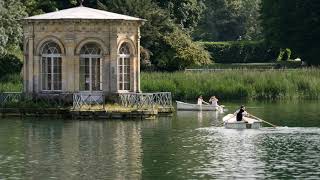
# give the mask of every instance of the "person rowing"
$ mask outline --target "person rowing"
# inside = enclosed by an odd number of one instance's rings
[[[209,105],[209,103],[205,102],[202,97],[201,95],[198,97],[197,104],[200,105],[204,104]]]
[[[249,116],[249,112],[248,114],[245,110],[245,106],[241,105],[240,109],[235,112],[234,115],[236,116],[236,120],[239,121],[244,121],[244,118],[242,117],[247,116]]]

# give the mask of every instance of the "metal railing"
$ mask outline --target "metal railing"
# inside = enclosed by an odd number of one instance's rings
[[[120,104],[125,107],[147,108],[153,108],[157,106],[158,107],[164,107],[164,108],[168,107],[172,107],[172,97],[170,92],[161,92],[157,93],[120,93],[119,96],[120,100]]]
[[[73,109],[76,110],[104,110],[105,108],[105,96],[101,93],[74,93],[73,96]]]
[[[4,107],[8,105],[8,104],[19,103],[22,101],[23,96],[21,92],[4,92],[0,93],[0,107]]]

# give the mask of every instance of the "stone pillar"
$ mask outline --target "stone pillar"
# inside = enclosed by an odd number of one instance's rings
[[[34,43],[34,38],[32,37],[29,37],[29,41],[28,46],[29,44],[28,50],[29,48],[29,52],[28,55],[29,53],[27,68],[28,68],[27,72],[28,76],[26,82],[27,80],[27,86],[28,84],[27,90],[28,88],[27,92],[29,93],[33,93],[33,70],[34,62],[33,64],[34,60],[34,51],[33,47]],[[31,35],[33,36],[33,34]]]
[[[74,54],[73,64],[74,74],[72,75],[74,83],[74,92],[79,92],[80,90],[80,81],[79,83],[80,79],[80,57],[77,53],[75,56]]]
[[[137,64],[137,69],[136,73],[137,73],[136,79],[137,87],[137,92],[141,92],[140,83],[140,37],[141,39],[140,32],[140,27],[138,27],[137,43],[137,59],[136,66]]]
[[[34,55],[34,59],[33,64],[34,62],[33,71],[34,76],[33,83],[33,89],[34,87],[33,91],[36,93],[40,92],[41,90],[42,89],[40,79],[41,81],[40,73],[41,75],[40,70],[40,63],[41,57],[38,55]]]
[[[113,24],[112,25],[112,30],[110,33],[110,70],[111,70],[110,73],[111,81],[109,82],[110,84],[110,92],[114,92],[114,93],[118,92],[118,79],[117,75],[118,71],[117,67],[118,53],[117,35],[117,31]]]
[[[28,92],[28,66],[27,68],[29,61],[29,43],[28,39],[30,38],[25,38],[24,41],[24,46],[25,44],[24,48],[23,65],[23,92]]]
[[[105,52],[102,57],[102,65],[101,63],[102,69],[101,75],[102,77],[102,92],[103,90],[104,94],[107,94],[109,91],[110,93],[110,84],[109,86],[110,78],[110,59],[107,52]]]
[[[66,49],[65,55],[63,59],[62,66],[62,87],[64,92],[74,92],[76,88],[75,87],[75,81],[79,80],[75,78],[75,70],[76,66],[75,62],[76,60],[74,52],[75,50],[74,39],[71,35],[70,38],[68,35],[65,40],[65,51]]]
[[[130,60],[131,60],[130,65],[130,89],[132,92],[136,92],[137,90],[137,81],[136,83],[137,78],[136,73],[137,69],[136,65],[137,59],[137,54],[136,56],[137,51],[135,50],[133,53],[133,55]]]

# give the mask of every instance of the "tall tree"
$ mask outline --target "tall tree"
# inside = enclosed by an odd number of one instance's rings
[[[261,39],[261,28],[259,20],[260,12],[260,4],[261,0],[205,0],[206,9],[199,25],[196,32],[194,33],[194,37],[201,40],[216,41],[236,40],[240,38],[242,39]]]
[[[197,25],[203,14],[203,10],[205,9],[205,5],[203,1],[204,0],[155,0],[160,7],[165,10],[169,11],[171,19],[174,19],[176,23],[180,25],[185,29],[192,31]]]
[[[316,0],[263,0],[262,7],[262,24],[264,28],[264,35],[266,40],[271,44],[278,47],[283,48],[290,48],[305,61],[311,64],[320,64],[320,61],[318,57],[318,53],[320,49],[319,41],[320,39],[320,1]]]
[[[21,0],[26,7],[29,15],[34,15],[51,12],[55,11],[72,7],[78,4],[78,1],[76,0]]]
[[[21,2],[16,0],[0,0],[0,55],[6,54],[5,53],[9,50],[18,46],[21,41],[23,33],[23,30],[20,21],[20,19],[26,16],[25,8]]]
[[[175,23],[168,11],[161,8],[153,1],[149,0],[99,0],[98,5],[101,9],[143,18],[147,20],[141,30],[141,45],[151,53],[151,63],[161,70],[174,70],[181,69],[191,64],[206,64],[210,63],[210,55],[202,46],[193,42],[188,32],[183,31],[181,27]],[[177,47],[177,42],[183,46]]]

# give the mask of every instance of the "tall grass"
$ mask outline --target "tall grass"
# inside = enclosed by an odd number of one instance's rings
[[[142,91],[147,92],[168,91],[173,93],[173,99],[194,99],[201,95],[205,96],[207,98],[214,95],[224,99],[255,99],[259,100],[276,99],[320,99],[320,69],[311,68],[309,69],[300,69],[288,71],[266,70],[268,71],[242,70],[227,70],[219,72],[205,72],[201,73],[187,72],[161,73],[160,72],[142,73],[141,85]]]
[[[0,78],[0,92],[21,92],[23,88],[22,82],[22,78],[20,74],[18,73],[16,74],[8,74]]]

